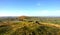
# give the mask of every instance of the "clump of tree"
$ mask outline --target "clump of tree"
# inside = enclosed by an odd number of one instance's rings
[[[18,19],[19,21],[23,21],[29,18],[28,16],[22,16],[18,17]]]

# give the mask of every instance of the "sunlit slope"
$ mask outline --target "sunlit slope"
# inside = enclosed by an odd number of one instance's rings
[[[50,23],[40,23],[46,26],[55,27],[60,28],[60,24],[56,24]]]
[[[21,21],[23,22],[15,22],[17,23],[9,22],[12,23],[7,25],[5,24],[6,25],[1,25],[0,28],[0,35],[60,35],[60,28],[55,26],[51,24],[46,23],[42,23],[38,24],[33,22],[27,22]],[[48,24],[48,25],[47,26],[47,24]],[[55,23],[55,25],[56,25],[56,24]]]

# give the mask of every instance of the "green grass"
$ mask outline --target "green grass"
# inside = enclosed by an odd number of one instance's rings
[[[36,23],[30,22],[23,22],[25,21],[16,23],[11,22],[11,24],[7,26],[8,25],[2,26],[0,26],[0,35],[60,35],[60,28],[48,26],[44,25],[40,25]]]

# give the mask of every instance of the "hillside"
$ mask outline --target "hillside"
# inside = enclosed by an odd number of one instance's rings
[[[9,22],[8,19],[6,17],[5,20],[3,19],[4,21],[1,21],[2,19],[0,20],[0,35],[60,35],[60,24],[57,23],[53,23],[51,21],[47,21],[45,22],[45,20],[49,19],[48,20],[53,20],[54,21],[55,20],[55,21],[58,21],[56,20],[57,18],[56,19],[54,18],[52,19],[52,18],[44,18],[44,22],[42,18],[38,18],[38,17],[27,17],[27,18],[24,16],[23,19],[21,17],[18,17],[18,19],[15,18],[12,18],[13,19],[13,21],[11,20],[11,18],[9,19]],[[21,20],[19,18],[21,18]],[[41,19],[41,20],[40,19]],[[58,20],[59,20],[59,19]],[[6,21],[5,20],[6,20]]]
[[[60,35],[60,28],[53,25],[53,26],[50,24],[50,25],[47,25],[44,23],[42,24],[33,23],[33,22],[18,22],[18,23],[11,23],[10,25],[2,25],[0,26],[0,35]],[[55,24],[56,25],[56,24]],[[51,26],[50,25],[51,25]]]

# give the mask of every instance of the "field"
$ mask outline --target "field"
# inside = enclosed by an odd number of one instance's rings
[[[60,35],[60,17],[35,17],[31,16],[33,17],[29,16],[21,16],[19,17],[0,17],[0,35]]]

